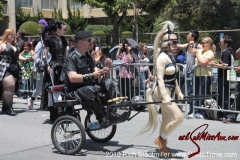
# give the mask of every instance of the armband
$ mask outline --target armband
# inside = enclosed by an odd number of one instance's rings
[[[82,75],[83,77],[83,82],[90,80],[93,80],[94,78],[94,74],[92,73],[87,74]]]

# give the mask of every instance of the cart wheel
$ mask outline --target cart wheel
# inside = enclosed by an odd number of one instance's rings
[[[78,119],[74,117],[69,115],[64,115],[66,116],[62,116],[55,121],[52,127],[51,132],[51,136],[52,142],[57,150],[62,153],[65,154],[70,155],[75,154],[80,152],[84,145],[86,140],[86,135],[85,130],[83,126]]]
[[[90,131],[86,131],[88,136],[94,141],[97,142],[103,143],[107,142],[112,139],[116,132],[117,125],[116,127],[116,125],[112,125],[112,126],[107,127],[109,128],[104,128],[100,130]],[[95,114],[94,114],[91,112],[92,113],[88,113],[85,119],[85,128],[89,128],[88,127],[91,122],[93,122],[97,121]]]

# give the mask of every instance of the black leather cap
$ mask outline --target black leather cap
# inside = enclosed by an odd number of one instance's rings
[[[84,39],[88,37],[92,37],[92,33],[91,32],[83,31],[78,31],[75,35],[75,39]]]

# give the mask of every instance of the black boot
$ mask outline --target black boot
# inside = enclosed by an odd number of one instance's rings
[[[50,113],[50,121],[54,122],[59,116],[58,111],[58,109],[53,107],[53,106],[49,107],[48,106]]]
[[[3,104],[2,106],[2,112],[3,114],[6,113],[6,109],[7,110],[5,106]]]
[[[7,107],[5,113],[8,115],[12,116],[16,116],[18,114],[14,112],[12,107]]]

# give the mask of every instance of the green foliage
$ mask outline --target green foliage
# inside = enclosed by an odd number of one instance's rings
[[[85,30],[85,31],[92,32],[92,33],[98,31],[103,31],[105,35],[106,34],[110,34],[113,27],[112,25],[107,26],[105,25],[90,25],[86,27]]]
[[[67,3],[68,19],[66,20],[71,27],[72,34],[73,33],[75,33],[80,30],[84,30],[88,25],[88,23],[87,19],[83,19],[85,18],[80,15],[80,11],[79,9],[75,10],[74,8],[73,13],[72,12],[70,7],[69,0],[67,2]]]
[[[29,21],[31,18],[30,13],[25,13],[20,6],[17,10],[16,18],[17,22],[16,20],[16,25],[17,31],[21,25],[25,22]]]
[[[54,7],[54,11],[52,13],[52,19],[57,19],[63,21],[64,21],[63,17],[62,16],[62,9],[58,9],[57,11],[55,5]]]
[[[29,18],[30,21],[38,22],[40,19],[44,19],[44,16],[39,8],[37,8],[37,12],[34,16]]]
[[[240,8],[240,1],[238,0],[203,0],[199,1],[185,0],[176,0],[178,4],[177,6],[170,5],[167,7],[162,15],[164,19],[168,19],[176,21],[181,31],[182,30],[187,30],[191,29],[204,30],[232,29],[239,28],[240,24],[240,16],[239,12]]]
[[[38,8],[37,7],[37,12],[32,18],[29,12],[27,13],[24,12],[20,6],[17,11],[16,19],[17,21],[16,20],[16,25],[17,31],[21,25],[25,22],[32,21],[37,23],[40,19],[44,19],[44,17],[40,9]]]
[[[40,27],[38,23],[31,21],[29,21],[24,23],[18,28],[24,30],[25,30],[26,34],[29,35],[38,35],[38,29],[40,29]]]
[[[146,12],[152,15],[153,16],[158,16],[164,9],[168,4],[176,5],[176,0],[146,0],[148,1],[144,0],[133,0],[129,1],[132,2],[137,8],[141,10],[141,12]]]
[[[125,31],[121,33],[121,42],[122,42],[127,38],[132,38],[132,32],[128,31]]]
[[[100,38],[100,43],[105,43],[106,41],[106,34],[102,31],[98,30],[100,31],[96,31],[92,33],[92,37],[97,38],[99,40]]]
[[[159,17],[155,19],[155,23],[153,25],[153,32],[159,32],[160,31],[162,27],[161,23],[165,21],[164,20],[160,15]]]
[[[4,17],[3,12],[4,6],[0,0],[0,21],[3,20]]]
[[[127,31],[132,31],[132,27],[134,23],[134,19],[131,17],[126,17],[123,21],[121,25],[120,26],[120,32]]]
[[[105,30],[103,31],[107,34],[110,34],[111,33],[113,29],[113,25],[107,25],[106,27],[105,25]]]

